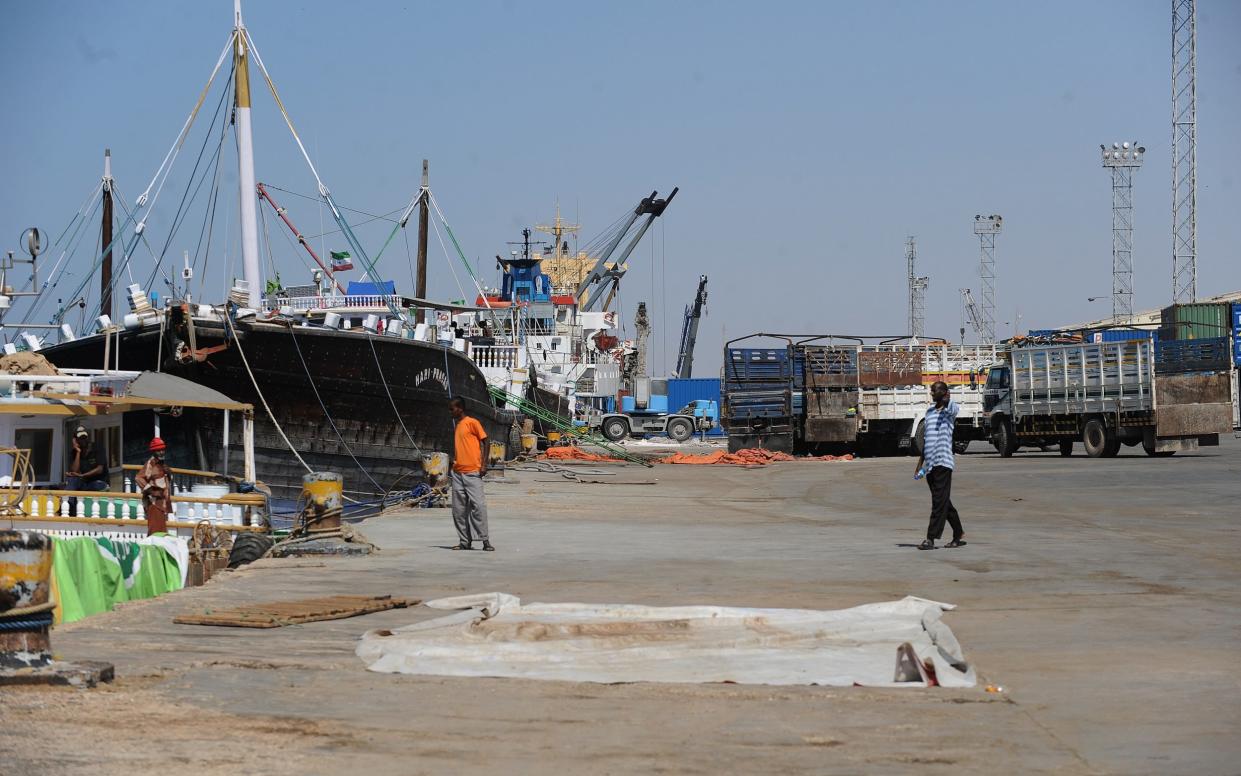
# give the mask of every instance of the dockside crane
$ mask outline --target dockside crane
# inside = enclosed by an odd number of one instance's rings
[[[608,299],[604,307],[609,303],[626,271],[625,262],[657,217],[661,216],[680,189],[675,187],[666,198],[658,198],[656,190],[644,198],[616,231],[602,252],[596,263],[583,279],[577,289],[576,298],[580,300],[589,290],[589,296],[581,306],[581,311],[592,311],[602,296],[608,292]],[[631,231],[635,223],[645,215],[645,219],[617,257],[613,257],[623,240]]]
[[[674,376],[678,378],[690,378],[692,374],[694,351],[700,319],[705,313],[705,308],[707,300],[707,292],[706,288],[708,279],[707,275],[700,275],[699,282],[695,298],[692,304],[686,306],[685,311],[677,363]]]
[[[973,299],[970,288],[963,288],[959,290],[962,298],[962,325],[960,331],[963,345],[966,330],[965,325],[967,321],[979,337],[985,337],[986,326],[983,322],[981,312]]]

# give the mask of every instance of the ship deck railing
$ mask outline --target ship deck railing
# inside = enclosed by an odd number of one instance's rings
[[[147,527],[140,493],[110,491],[28,490],[23,494],[17,489],[3,486],[0,490],[0,519],[20,530],[34,530],[55,535],[105,535],[113,537],[146,536]],[[230,493],[219,497],[178,494],[173,496],[173,513],[168,516],[167,532],[173,535],[189,537],[199,523],[204,521],[229,532],[266,531],[266,498],[261,494]]]
[[[312,296],[281,298],[271,297],[265,301],[277,307],[287,307],[297,311],[347,309],[377,309],[388,310],[391,303],[401,308],[405,299],[399,295],[328,295],[326,296]]]
[[[124,372],[81,369],[77,370],[61,370],[62,374],[52,375],[12,374],[0,374],[0,399],[29,399],[32,393],[45,392],[55,394],[81,396],[84,401],[93,396],[122,394],[127,386],[138,376],[139,372]]]
[[[479,367],[486,367],[510,369],[524,366],[520,345],[470,345],[470,357]]]

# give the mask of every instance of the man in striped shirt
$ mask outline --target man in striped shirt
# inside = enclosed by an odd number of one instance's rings
[[[930,387],[933,403],[926,411],[923,420],[924,440],[916,468],[916,477],[924,474],[931,493],[932,505],[926,540],[918,546],[919,551],[935,549],[935,541],[942,537],[946,521],[953,528],[953,540],[944,546],[951,548],[965,546],[963,527],[959,516],[950,499],[952,476],[955,464],[953,449],[953,432],[960,407],[950,399],[948,386],[943,381],[937,381]]]

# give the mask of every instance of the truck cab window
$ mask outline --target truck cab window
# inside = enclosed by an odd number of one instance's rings
[[[1009,387],[1009,374],[1007,369],[998,367],[990,370],[986,385],[986,389],[1004,389]]]

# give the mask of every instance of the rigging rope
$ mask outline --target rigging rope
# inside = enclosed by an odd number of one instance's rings
[[[371,349],[380,378],[381,385],[382,384],[391,404],[400,426],[416,452],[421,456],[425,454],[424,453],[407,430],[383,372],[381,364],[376,351],[371,333],[367,331],[366,336]]]
[[[384,490],[362,465],[344,439],[322,399],[300,348],[293,326],[289,325],[288,329],[294,343],[295,348],[314,394],[324,415],[341,444],[358,469],[381,495]]]
[[[259,386],[256,378],[249,364],[232,320],[231,310],[225,309],[224,317],[232,336],[232,341],[236,346],[244,366],[263,407],[269,418],[286,445],[300,464],[306,469],[307,473],[314,473],[313,469],[309,466],[291,442],[271,410]]]

